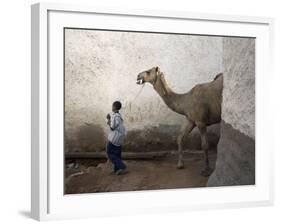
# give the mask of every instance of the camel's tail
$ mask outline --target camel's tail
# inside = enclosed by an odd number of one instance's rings
[[[214,79],[215,80],[219,78],[221,76],[223,76],[223,73],[220,73],[216,75]]]

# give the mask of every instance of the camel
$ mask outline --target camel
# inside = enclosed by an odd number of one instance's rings
[[[212,171],[209,165],[208,151],[207,126],[221,122],[221,106],[222,100],[223,78],[223,74],[219,73],[211,82],[195,85],[191,90],[186,93],[180,94],[176,93],[168,86],[163,74],[158,66],[137,74],[137,84],[150,83],[163,100],[166,105],[173,111],[186,117],[187,123],[182,129],[181,132],[177,138],[178,152],[178,159],[177,168],[180,169],[184,168],[182,146],[182,141],[184,136],[187,135],[197,126],[199,130],[201,138],[201,146],[204,152],[204,168],[200,174],[204,176],[209,176]]]

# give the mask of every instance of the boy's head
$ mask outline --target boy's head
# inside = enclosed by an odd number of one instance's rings
[[[120,101],[115,101],[112,105],[112,110],[113,112],[117,112],[121,109],[122,105]]]

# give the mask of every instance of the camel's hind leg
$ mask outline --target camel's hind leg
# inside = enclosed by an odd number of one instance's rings
[[[207,128],[205,124],[201,123],[197,124],[196,124],[199,129],[201,137],[201,144],[202,148],[204,151],[204,159],[205,165],[204,169],[201,173],[201,175],[206,176],[206,177],[210,175],[212,172],[212,171],[209,165],[209,161],[208,154],[209,147],[207,135]]]
[[[186,127],[185,125],[177,139],[178,149],[178,159],[177,168],[180,169],[184,168],[183,157],[182,147],[182,143],[183,137],[186,135],[184,134],[189,134],[191,132],[195,125],[192,121],[188,120],[187,121]]]

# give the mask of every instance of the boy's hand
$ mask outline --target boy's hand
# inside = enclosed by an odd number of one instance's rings
[[[106,118],[109,120],[111,118],[110,114],[107,114]]]

